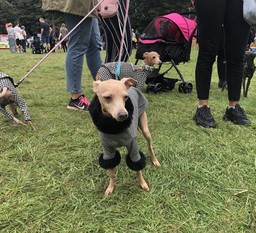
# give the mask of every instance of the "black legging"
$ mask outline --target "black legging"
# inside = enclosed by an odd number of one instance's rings
[[[121,38],[124,24],[125,12],[126,0],[123,0],[119,1],[119,3],[118,14],[111,18],[100,18],[100,21],[102,24],[105,36],[106,50],[106,54],[105,63],[118,61],[119,55]],[[125,34],[122,51],[121,61],[122,61],[126,62],[131,54],[132,50],[132,32],[129,18],[128,17],[125,30]]]
[[[242,9],[243,9],[243,0],[196,0],[195,5],[196,13],[198,22],[199,42],[199,51],[196,68],[196,81],[197,95],[199,100],[205,100],[209,99],[209,93],[212,71],[212,66],[215,60],[216,55],[217,55],[221,38],[222,29],[222,25],[224,25],[225,39],[225,46],[226,66],[226,73],[228,89],[228,95],[229,101],[239,101],[240,97],[243,66],[243,60],[249,33],[249,25],[244,21]]]

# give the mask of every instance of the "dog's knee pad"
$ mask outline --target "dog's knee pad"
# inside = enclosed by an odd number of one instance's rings
[[[132,170],[137,171],[142,170],[146,165],[146,159],[144,154],[140,151],[139,154],[140,152],[141,159],[139,161],[135,162],[132,161],[129,155],[129,153],[126,157],[126,163],[128,167]]]
[[[119,151],[116,150],[115,157],[111,159],[103,159],[103,152],[100,156],[99,159],[99,163],[100,167],[104,168],[105,169],[110,169],[114,168],[119,164],[121,160],[121,156],[119,152]]]

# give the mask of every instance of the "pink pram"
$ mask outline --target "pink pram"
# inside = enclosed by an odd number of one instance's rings
[[[147,26],[141,35],[138,44],[138,48],[135,57],[137,59],[136,64],[139,59],[143,59],[143,52],[155,51],[160,54],[160,59],[164,62],[171,62],[171,67],[161,74],[159,73],[162,65],[160,65],[150,77],[148,77],[146,82],[148,85],[146,90],[147,92],[151,91],[156,92],[163,90],[169,90],[173,89],[178,79],[174,79],[164,78],[164,76],[168,71],[174,67],[178,74],[182,82],[179,86],[179,92],[186,93],[192,92],[192,84],[184,81],[184,79],[182,75],[177,67],[178,64],[182,62],[184,63],[190,61],[190,55],[191,49],[192,39],[195,34],[196,28],[197,28],[195,20],[192,20],[177,13],[173,13],[165,15],[154,18],[152,22]]]

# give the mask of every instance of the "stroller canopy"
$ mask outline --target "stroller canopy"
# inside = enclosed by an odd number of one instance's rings
[[[187,43],[192,36],[193,36],[194,30],[196,27],[196,22],[177,13],[171,13],[166,15],[165,15],[154,18],[154,19],[145,29],[141,35],[140,42],[144,44],[150,44],[158,42],[170,42],[183,43]]]

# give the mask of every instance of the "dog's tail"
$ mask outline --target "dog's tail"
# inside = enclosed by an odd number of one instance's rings
[[[8,88],[7,87],[3,87],[2,93],[0,93],[0,98],[4,97],[6,94],[8,90]]]

